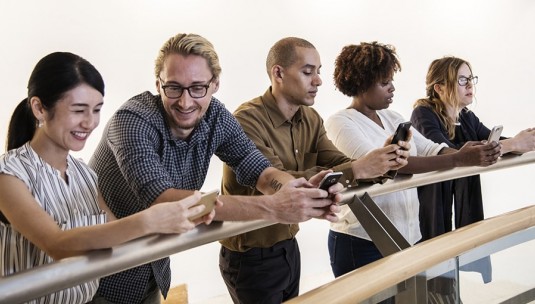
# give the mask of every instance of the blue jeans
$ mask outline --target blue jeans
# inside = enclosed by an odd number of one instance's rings
[[[373,242],[346,234],[337,232],[330,230],[328,240],[328,246],[332,270],[335,277],[338,277],[382,258],[383,257]]]
[[[335,277],[338,277],[366,265],[382,258],[384,258],[373,242],[346,234],[337,232],[330,230],[328,240],[328,246],[332,270]],[[380,302],[382,304],[392,304],[396,302],[393,297]]]

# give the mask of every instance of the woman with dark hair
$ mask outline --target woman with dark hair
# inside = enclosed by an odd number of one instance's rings
[[[97,178],[94,172],[85,164],[71,156],[68,152],[81,150],[90,134],[98,126],[101,106],[103,105],[104,85],[101,75],[88,61],[74,54],[57,52],[47,55],[38,62],[31,75],[28,85],[28,97],[17,106],[10,121],[7,143],[8,151],[0,157],[0,275],[5,276],[70,256],[78,255],[93,249],[108,248],[145,235],[160,233],[181,233],[191,229],[201,222],[210,223],[215,213],[191,223],[188,218],[202,211],[203,206],[192,207],[200,198],[200,194],[196,193],[182,201],[158,204],[142,212],[117,220],[103,201],[97,189]],[[31,303],[88,303],[98,288],[98,279],[32,300]]]
[[[325,123],[328,136],[339,150],[343,152],[350,158],[357,159],[388,142],[399,124],[406,121],[401,115],[388,109],[393,100],[395,88],[393,84],[394,75],[401,67],[393,46],[373,42],[345,46],[336,59],[334,76],[335,84],[339,91],[353,99],[350,106],[332,115]],[[495,163],[499,155],[499,145],[495,143],[483,144],[479,142],[469,142],[459,150],[450,148],[445,144],[433,143],[411,127],[412,136],[409,140],[410,146],[408,164],[399,170],[400,173],[412,174],[452,168],[458,166],[489,165]],[[381,258],[380,252],[355,216],[347,206],[342,206],[338,222],[332,223],[329,235],[329,250],[333,272],[337,277]],[[419,202],[416,189],[409,189],[374,197],[373,199],[403,236],[411,244],[416,243],[421,237],[418,220]],[[388,298],[386,303],[392,302]]]

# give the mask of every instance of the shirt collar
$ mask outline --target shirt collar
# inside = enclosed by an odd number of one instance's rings
[[[262,97],[262,101],[272,122],[275,127],[279,127],[287,122],[292,123],[297,123],[301,122],[302,118],[302,106],[299,106],[299,108],[290,121],[288,121],[278,107],[275,99],[271,91],[271,85],[266,91]]]

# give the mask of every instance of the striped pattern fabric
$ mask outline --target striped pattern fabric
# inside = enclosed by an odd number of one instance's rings
[[[63,180],[59,172],[43,161],[28,143],[17,149],[11,150],[0,157],[0,173],[10,175],[18,178],[25,183],[39,205],[50,215],[63,231],[77,227],[106,223],[106,216],[99,207],[97,197],[98,196],[96,175],[88,166],[69,155],[67,159],[68,168],[66,172],[68,183]],[[33,244],[6,222],[0,222],[0,272],[2,276],[7,276],[17,272],[36,267],[40,265],[51,263],[53,259]],[[98,288],[98,279],[89,282],[47,295],[27,303],[86,303],[90,301]]]

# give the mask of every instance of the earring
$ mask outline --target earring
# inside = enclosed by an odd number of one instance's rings
[[[38,122],[38,128],[41,128],[43,125],[43,123],[40,119]]]

